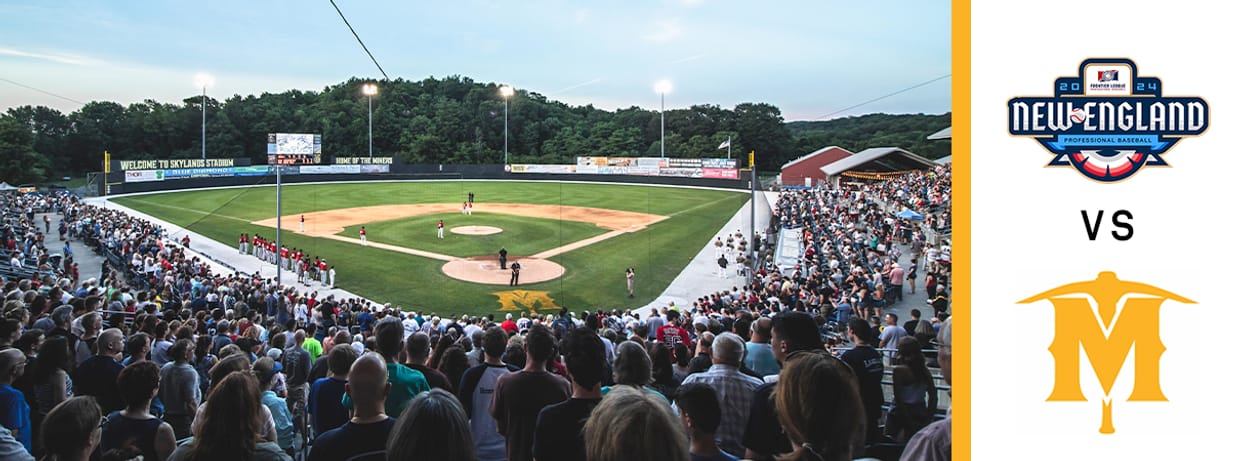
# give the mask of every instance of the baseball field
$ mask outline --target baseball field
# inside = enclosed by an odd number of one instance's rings
[[[564,306],[571,309],[640,307],[655,299],[749,198],[745,192],[633,185],[486,181],[423,181],[289,185],[282,188],[282,243],[327,260],[338,271],[337,286],[377,302],[445,314],[466,313],[553,312]],[[175,224],[235,248],[240,233],[275,238],[276,194],[274,186],[173,192],[114,198],[115,202]],[[511,270],[499,266],[498,251],[507,250],[507,261],[522,264],[519,286],[509,286]],[[630,265],[636,270],[635,297],[628,297],[624,272]],[[462,209],[471,191],[475,199],[472,209]],[[367,243],[363,246],[359,230],[365,226]],[[443,221],[443,239],[438,236],[438,222]]]

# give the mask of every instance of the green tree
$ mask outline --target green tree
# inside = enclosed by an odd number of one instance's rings
[[[18,184],[41,181],[45,179],[49,172],[50,165],[47,157],[35,151],[34,146],[34,137],[29,126],[9,115],[0,116],[0,160],[0,179],[11,184]]]

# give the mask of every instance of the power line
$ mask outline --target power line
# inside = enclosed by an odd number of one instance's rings
[[[386,73],[349,22],[340,9],[336,4],[334,0],[330,0],[332,5],[336,10],[341,18],[364,50],[374,63],[386,80],[390,80]]]
[[[54,97],[86,106],[86,103],[64,96],[24,84],[5,78],[0,78],[0,80],[14,85],[42,93]]]
[[[943,79],[951,77],[950,73],[920,83],[867,101],[847,107],[819,117],[816,119],[822,119],[830,117],[874,102],[921,87]]]

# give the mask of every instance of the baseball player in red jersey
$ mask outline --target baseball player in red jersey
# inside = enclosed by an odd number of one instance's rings
[[[444,236],[444,222],[441,220],[439,220],[437,226],[438,238],[443,240]]]
[[[304,214],[300,216],[300,221],[299,226],[300,232],[304,232],[305,230],[305,219]]]
[[[364,226],[363,225],[360,229],[359,233],[361,242],[363,246],[367,246],[367,242],[366,231]]]

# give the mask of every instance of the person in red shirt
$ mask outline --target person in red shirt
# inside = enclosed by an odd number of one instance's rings
[[[690,338],[687,330],[680,328],[681,316],[678,310],[669,310],[667,314],[667,324],[659,328],[655,335],[657,339],[667,345],[670,349],[675,350],[675,346],[679,344],[684,344],[687,348],[690,344]]]
[[[360,229],[359,233],[361,242],[363,246],[367,246],[367,242],[366,231],[364,226],[363,225]]]
[[[518,328],[516,322],[513,321],[513,317],[511,313],[506,314],[506,320],[500,324],[501,328],[511,336],[518,332]]]
[[[439,220],[437,226],[438,238],[443,240],[444,236],[444,222],[441,220]]]
[[[239,254],[245,254],[245,250],[247,238],[246,234],[240,234],[238,248]]]

